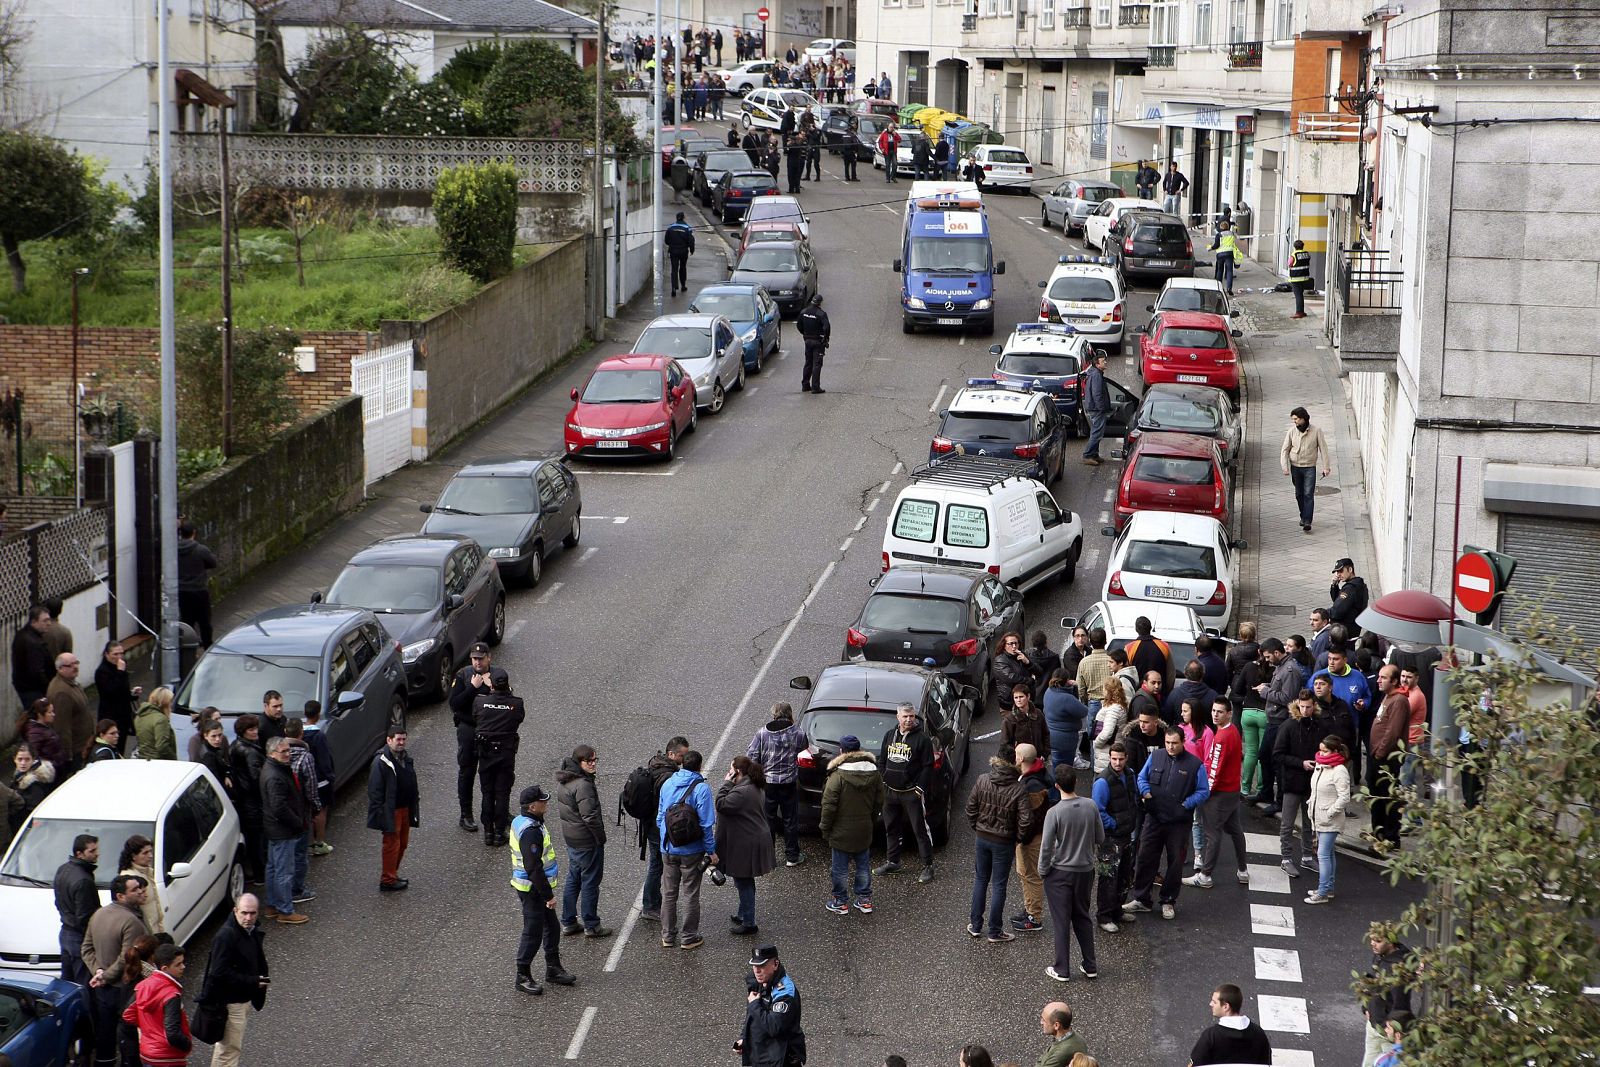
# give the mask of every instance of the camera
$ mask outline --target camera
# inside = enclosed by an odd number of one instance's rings
[[[709,872],[709,878],[713,885],[720,887],[725,885],[728,879],[726,874],[718,867],[712,867]]]

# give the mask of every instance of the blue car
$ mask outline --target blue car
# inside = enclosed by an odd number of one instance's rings
[[[40,975],[6,972],[0,975],[0,1054],[16,1067],[65,1067],[91,1064],[93,1057],[93,1034],[86,989],[76,983]]]
[[[781,343],[781,309],[765,288],[759,285],[726,283],[706,286],[695,295],[689,307],[690,312],[721,315],[730,320],[743,346],[743,362],[748,373],[760,373],[764,357],[778,354]]]

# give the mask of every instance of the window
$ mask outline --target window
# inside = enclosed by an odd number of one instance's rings
[[[346,643],[352,662],[353,669],[358,676],[376,658],[377,650],[370,637],[360,628],[348,634],[346,639]]]
[[[1040,17],[1040,26],[1044,29],[1053,29],[1055,24],[1055,0],[1041,0]]]
[[[191,861],[198,852],[206,835],[201,832],[196,806],[190,799],[192,789],[179,797],[164,817],[162,823],[162,862],[165,869],[158,873],[163,883],[174,865]]]
[[[946,509],[944,540],[947,545],[966,548],[986,548],[989,543],[988,514],[982,506],[951,504]]]
[[[1209,46],[1212,42],[1211,18],[1212,6],[1212,0],[1197,0],[1195,11],[1194,32],[1194,46],[1199,47]]]
[[[997,0],[986,0],[985,14],[989,17],[993,17],[997,14],[998,6]]]
[[[536,472],[535,478],[540,505],[542,510],[554,507],[558,501],[558,490],[548,470],[541,467]],[[717,337],[717,341],[719,348],[727,343],[727,339],[723,335],[724,331],[719,327]]]
[[[1294,7],[1293,0],[1277,0],[1275,24],[1273,38],[1278,41],[1288,41],[1293,37]]]
[[[335,649],[332,655],[328,671],[329,685],[328,689],[330,702],[336,702],[340,694],[351,689],[354,677],[348,655],[343,644],[339,644]]]
[[[1062,519],[1059,507],[1050,494],[1044,490],[1037,494],[1037,501],[1043,526],[1047,529],[1053,528],[1061,523]]]
[[[469,549],[463,548],[452,552],[447,561],[444,578],[446,593],[454,595],[464,595],[474,569],[469,564]]]
[[[994,599],[994,591],[989,580],[982,581],[974,592],[974,598],[979,614],[980,620],[987,621],[998,609]]]
[[[7,991],[0,991],[0,1044],[6,1044],[30,1024],[34,1017],[32,1012],[24,1010],[24,1003],[20,994]]]
[[[898,538],[926,543],[933,543],[937,522],[938,506],[936,502],[911,499],[901,500],[893,527],[893,535]]]
[[[1107,160],[1107,153],[1109,118],[1109,92],[1095,90],[1092,94],[1091,120],[1090,159]],[[1102,204],[1106,215],[1111,214],[1110,205]],[[1105,0],[1107,15],[1109,19],[1109,2]],[[1098,26],[1099,10],[1097,6],[1096,17]],[[1097,0],[1098,5],[1103,0]]]
[[[1000,7],[1000,15],[1009,16],[1013,14],[1013,0],[1001,0]]]
[[[1171,47],[1177,44],[1178,6],[1175,0],[1155,4],[1152,9],[1150,44],[1156,47]]]
[[[1111,0],[1094,0],[1094,7],[1093,24],[1097,27],[1110,27],[1112,19],[1111,9]]]
[[[1229,43],[1242,43],[1247,39],[1248,17],[1246,0],[1230,0],[1230,10]]]

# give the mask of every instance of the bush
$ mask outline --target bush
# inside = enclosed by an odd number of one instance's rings
[[[293,333],[273,327],[257,330],[235,329],[233,349],[233,443],[235,453],[253,452],[297,416],[297,407],[286,386],[293,369],[293,349],[300,341]],[[180,429],[180,448],[195,451],[220,447],[222,440],[222,416],[221,329],[215,322],[190,322],[181,325],[177,339],[178,422]]]
[[[417,318],[426,318],[437,312],[464,303],[478,291],[478,283],[469,275],[443,264],[433,264],[409,276],[403,288],[403,299]]]
[[[469,164],[441,171],[434,194],[433,209],[448,263],[479,281],[486,282],[507,273],[512,267],[516,232],[517,174],[515,167],[507,162],[494,162],[475,166]]]
[[[0,131],[0,214],[0,239],[11,269],[14,293],[22,293],[26,287],[26,267],[19,248],[22,241],[69,236],[86,230],[100,209],[100,201],[92,195],[93,178],[85,160],[60,142],[36,134]]]
[[[560,108],[583,109],[590,102],[585,74],[567,53],[547,41],[529,40],[514,43],[504,48],[493,68],[483,81],[480,94],[486,131],[490,136],[512,136],[518,132],[523,110],[536,101]]]

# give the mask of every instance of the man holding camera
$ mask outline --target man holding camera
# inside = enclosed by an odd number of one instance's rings
[[[477,697],[492,691],[490,650],[487,644],[478,641],[469,650],[469,665],[457,672],[448,697],[457,736],[459,826],[467,832],[478,832],[479,826],[473,817],[473,783],[478,771],[477,727],[474,706]]]

